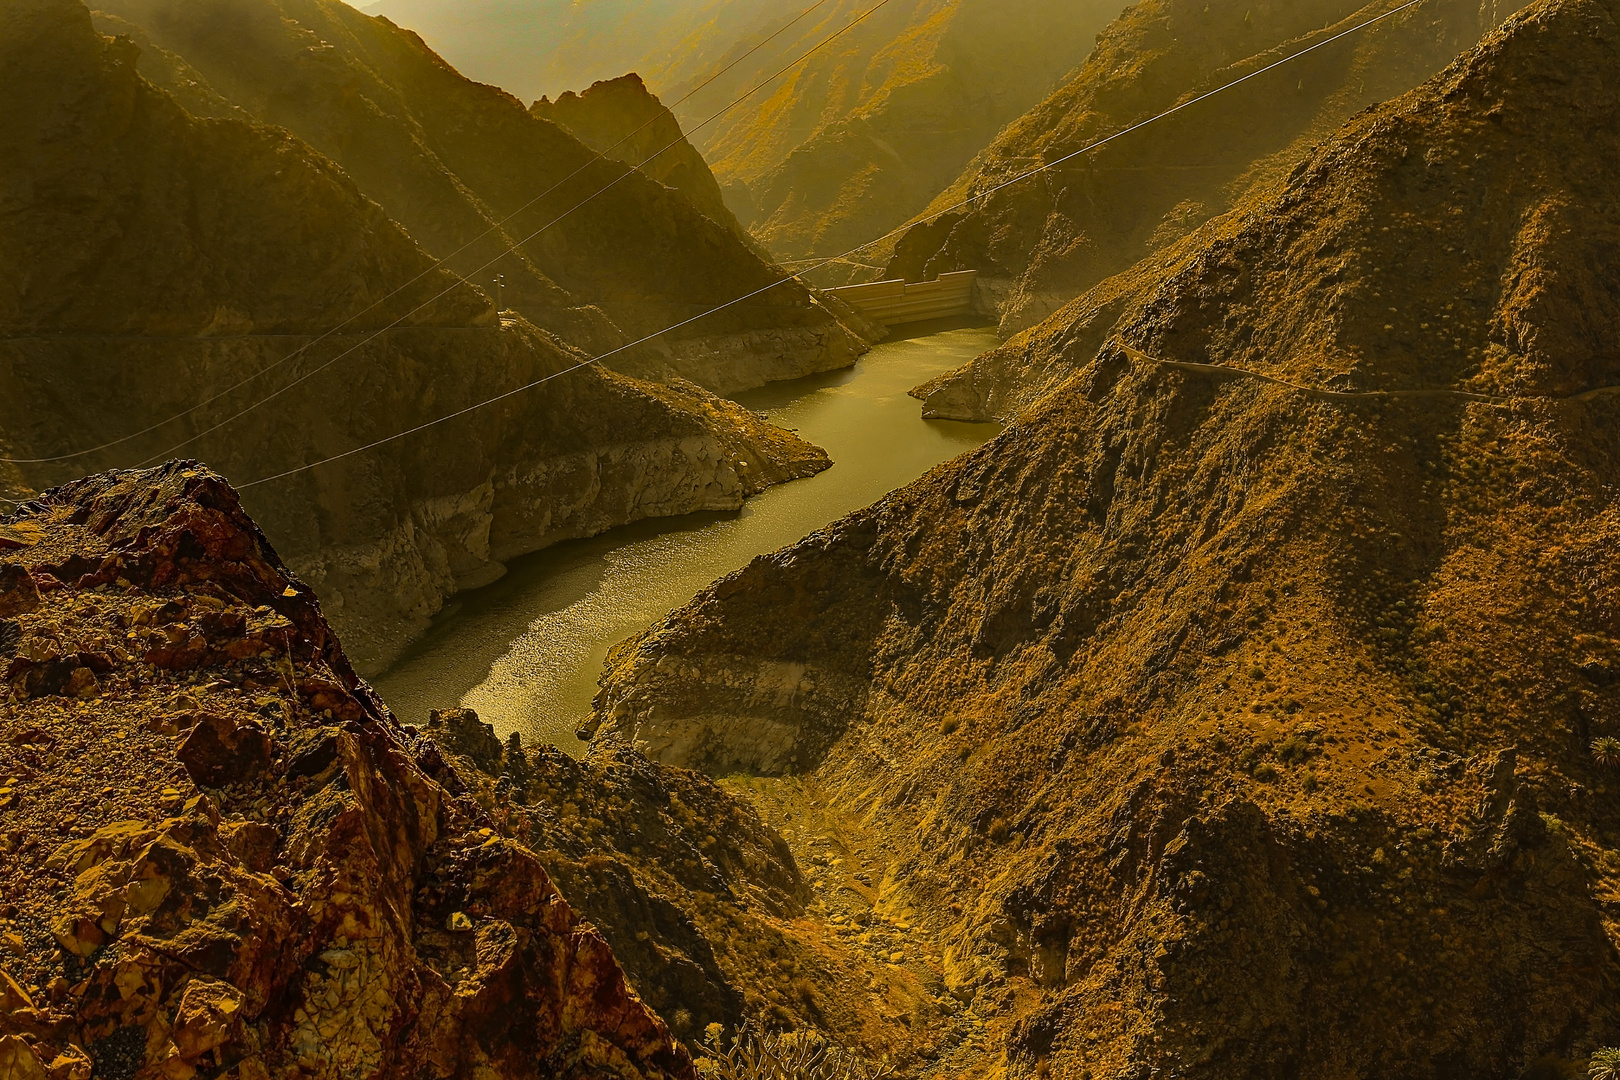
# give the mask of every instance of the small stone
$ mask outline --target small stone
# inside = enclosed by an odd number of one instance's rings
[[[6,618],[35,611],[42,605],[37,584],[26,568],[14,563],[0,564],[0,617]]]
[[[95,675],[89,668],[80,667],[73,670],[68,680],[65,690],[66,694],[81,700],[86,700],[99,696],[100,692],[100,687]]]
[[[447,921],[447,929],[452,932],[467,932],[473,930],[473,924],[470,918],[463,912],[458,911],[450,915]]]
[[[47,1075],[43,1065],[30,1045],[18,1035],[7,1035],[0,1039],[0,1077],[4,1077],[8,1080],[47,1080]]]
[[[86,1052],[80,1047],[68,1044],[49,1065],[47,1071],[50,1080],[90,1080],[93,1073],[93,1063]]]

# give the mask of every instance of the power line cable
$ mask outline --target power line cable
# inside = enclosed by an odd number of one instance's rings
[[[802,274],[845,260],[902,232],[974,204],[1024,180],[1054,168],[1275,69],[1424,2],[1420,0],[1407,0],[1397,7],[1266,66],[1098,140],[1074,152],[990,188],[985,191],[816,264]],[[800,276],[795,274],[625,345],[449,414],[338,454],[238,485],[240,491],[290,477],[383,446],[497,403],[604,360],[754,298]]]
[[[136,431],[93,447],[57,456],[34,458],[0,458],[0,462],[12,464],[46,464],[66,461],[100,452],[121,445],[173,423],[233,393],[297,358],[403,292],[497,231],[600,161],[610,161],[609,155],[659,121],[656,115],[604,151],[596,152],[574,171],[441,259],[436,259],[410,279],[335,326],[302,345],[286,356],[181,411]],[[673,111],[769,44],[830,0],[816,0],[796,17],[699,84],[668,108]],[[516,251],[526,240],[509,248],[473,273],[478,273]],[[634,168],[639,169],[677,145],[679,141],[665,147]],[[419,306],[404,318],[421,311]],[[440,293],[429,304],[446,294]],[[397,322],[384,329],[393,329]]]
[[[830,43],[862,23],[894,0],[881,0],[875,6],[789,63],[695,127],[637,165],[627,169],[609,183],[513,245],[472,272],[476,275],[530,242],[616,186],[650,162],[704,128]],[[466,279],[458,278],[454,283],[384,327],[291,382],[211,426],[147,458],[138,464],[144,466],[166,458],[194,442],[224,427],[306,381],[394,329],[413,316],[466,284]],[[605,355],[611,355],[660,336],[655,334]],[[739,301],[734,301],[705,313],[712,314]],[[793,278],[789,277],[773,283],[771,287]],[[670,327],[659,333],[666,333],[677,327]]]

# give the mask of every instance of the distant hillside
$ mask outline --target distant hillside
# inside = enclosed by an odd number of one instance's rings
[[[955,269],[978,269],[986,307],[1010,334],[1034,324],[1093,285],[1228,209],[1251,185],[1284,175],[1316,144],[1362,108],[1404,93],[1444,67],[1518,6],[1518,0],[1425,0],[1422,4],[1030,180],[1020,182],[964,210],[918,225],[899,241],[887,273],[919,281]],[[1044,163],[1056,161],[1174,106],[1239,79],[1395,7],[1395,0],[1303,0],[1254,4],[1193,0],[1141,0],[1107,28],[1085,66],[1050,98],[1008,127],[929,208],[940,212]]]
[[[647,89],[639,76],[633,74],[595,83],[580,93],[566,92],[553,101],[543,96],[530,107],[531,114],[558,125],[592,149],[617,160],[639,167],[642,173],[678,191],[707,216],[741,235],[745,235],[732,212],[726,207],[720,187],[700,153],[686,140],[675,116]]]
[[[1011,5],[995,0],[894,0],[696,137],[722,184],[745,185],[754,218],[744,222],[779,257],[829,256],[881,235],[921,209],[1008,122],[1047,94],[1090,53],[1096,32],[1119,11],[1119,0],[1031,0]],[[873,8],[871,0],[835,0],[696,96],[678,112],[685,124],[695,124]],[[709,74],[722,57],[709,58],[702,39],[688,40],[664,65],[650,64],[641,71],[668,98]]]
[[[424,36],[436,51],[472,78],[497,85],[527,100],[558,96],[677,55],[694,36],[724,49],[765,27],[773,29],[805,8],[812,0],[591,0],[587,4],[571,0],[379,0],[357,5],[369,14],[383,16]]]
[[[516,92],[576,72],[568,90],[634,69],[690,130],[837,33],[838,39],[693,136],[727,193],[728,204],[757,239],[782,259],[835,254],[897,227],[927,204],[1003,126],[1051,92],[1091,51],[1095,33],[1119,11],[1120,0],[893,0],[857,24],[876,0],[834,0],[794,23],[809,4],[779,0],[688,0],[671,4],[610,0],[580,6],[556,0],[515,5],[437,0],[388,0],[370,9],[423,33],[431,44]],[[792,27],[684,103],[688,92],[788,24]],[[524,74],[544,67],[544,80]],[[844,273],[871,276],[856,266]]]
[[[781,279],[782,274],[677,192],[607,160],[509,95],[462,77],[413,35],[333,0],[100,0],[102,29],[115,35],[135,26],[146,45],[138,61],[141,72],[204,115],[238,115],[285,128],[337,163],[428,251],[486,287],[497,273],[505,274],[507,304],[590,351],[601,351],[686,319]],[[793,281],[612,363],[640,375],[678,374],[715,390],[730,390],[848,365],[866,345]],[[547,225],[545,232],[509,256],[502,253]]]

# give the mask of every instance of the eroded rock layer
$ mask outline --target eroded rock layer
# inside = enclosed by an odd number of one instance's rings
[[[0,709],[0,858],[5,880],[0,889],[0,1062],[9,1077],[277,1077],[694,1078],[690,1058],[628,987],[607,943],[573,914],[532,852],[498,834],[480,806],[433,779],[444,767],[435,745],[404,730],[352,669],[310,590],[288,572],[221,478],[192,463],[176,463],[154,472],[97,476],[47,493],[0,522],[0,657],[6,683]]]
[[[1620,22],[1612,0],[1542,0],[1417,91],[1359,116],[1283,181],[1139,272],[1117,307],[1080,301],[1024,340],[1021,369],[1065,373],[996,440],[866,510],[721,582],[617,655],[597,703],[597,720],[656,759],[719,771],[806,772],[847,811],[881,832],[942,958],[943,981],[976,1015],[1006,1017],[1007,1076],[1557,1076],[1612,1039],[1620,1014],[1614,905],[1620,883],[1620,580],[1615,573],[1620,291],[1614,241],[1620,197]]]

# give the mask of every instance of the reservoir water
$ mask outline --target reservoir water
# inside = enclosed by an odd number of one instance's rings
[[[736,512],[657,519],[619,528],[596,538],[564,543],[514,562],[500,582],[455,598],[421,639],[373,684],[404,723],[423,723],[429,709],[461,705],[474,709],[504,737],[515,729],[528,741],[553,743],[576,755],[584,749],[573,733],[588,713],[609,648],[685,604],[711,582],[745,566],[757,555],[777,550],[912,481],[934,466],[980,444],[1000,430],[996,425],[923,420],[909,389],[998,345],[989,327],[951,330],[885,342],[850,369],[739,394],[736,400],[829,451],[835,466],[815,477],[770,488]]]

